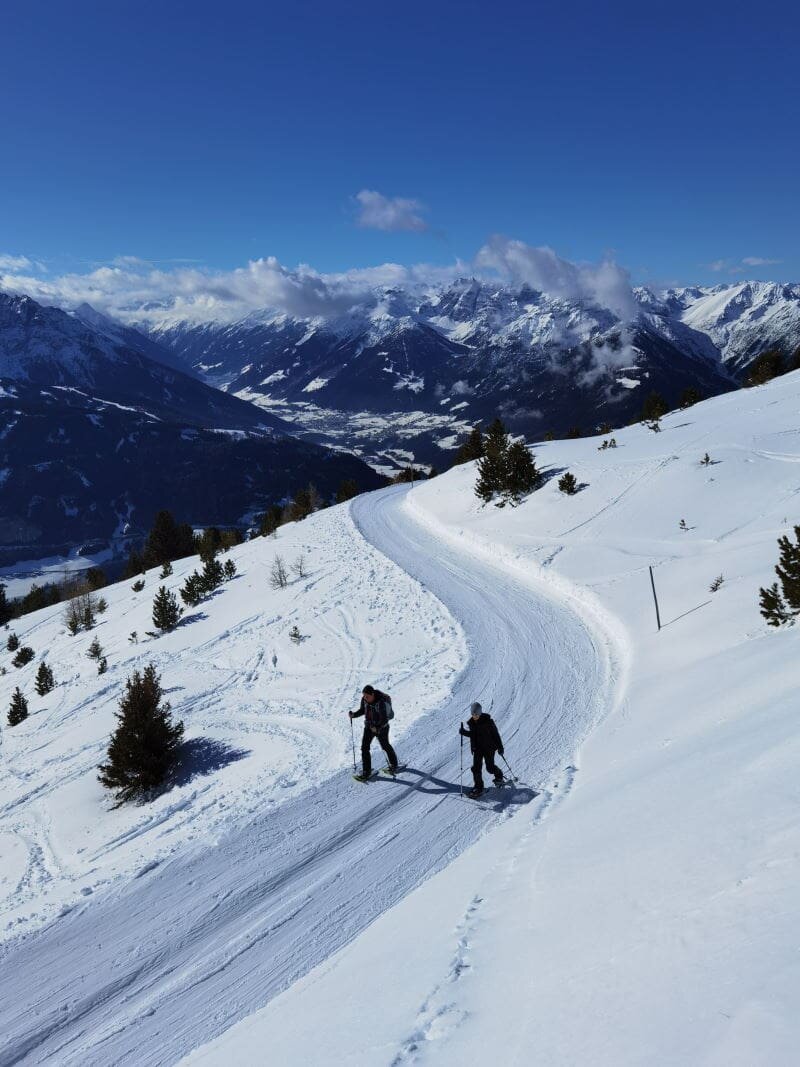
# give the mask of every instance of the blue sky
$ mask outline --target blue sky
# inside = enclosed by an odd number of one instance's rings
[[[228,270],[262,256],[331,272],[385,263],[469,263],[493,233],[552,248],[568,260],[596,261],[610,254],[640,282],[712,283],[747,276],[800,281],[798,4],[573,3],[548,5],[495,3],[322,4],[129,2],[53,3],[22,4],[6,15],[0,50],[5,102],[0,143],[0,256],[25,256],[52,273],[88,271],[121,256],[137,256],[165,267],[188,260],[205,269]]]

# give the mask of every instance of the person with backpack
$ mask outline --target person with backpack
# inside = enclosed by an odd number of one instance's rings
[[[365,723],[361,746],[362,764],[362,773],[353,777],[358,781],[366,782],[371,777],[371,761],[370,748],[373,740],[377,739],[389,762],[388,772],[393,774],[397,771],[398,761],[395,751],[389,742],[389,724],[394,715],[389,696],[367,684],[362,691],[362,698],[359,710],[349,713],[350,720],[365,716]]]
[[[470,709],[470,719],[467,727],[461,722],[459,732],[462,737],[469,737],[473,759],[472,770],[474,781],[474,788],[466,795],[475,800],[485,791],[482,775],[482,764],[485,763],[487,771],[493,775],[495,786],[503,785],[504,777],[502,772],[495,764],[495,753],[504,756],[504,747],[497,727],[492,717],[483,711],[480,703],[474,702]]]

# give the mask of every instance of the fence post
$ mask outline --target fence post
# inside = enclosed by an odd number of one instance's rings
[[[649,569],[651,584],[654,599],[657,622],[658,630],[660,633],[661,625],[659,607],[657,598],[652,565],[650,565]]]

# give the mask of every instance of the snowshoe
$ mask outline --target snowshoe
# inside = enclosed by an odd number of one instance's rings
[[[353,780],[362,783],[368,782],[373,775],[364,775],[363,773],[359,774],[354,773],[352,776]]]
[[[467,792],[466,796],[471,799],[479,799],[483,794],[483,790],[472,789]]]
[[[393,767],[387,766],[381,769],[381,773],[389,776],[393,777],[403,768],[399,766]]]

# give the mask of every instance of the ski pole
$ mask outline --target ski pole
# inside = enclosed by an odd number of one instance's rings
[[[355,745],[354,736],[354,729],[353,724],[352,717],[350,717],[351,733],[351,737],[353,756],[354,773],[357,770],[356,761]]]
[[[463,800],[463,748],[464,738],[462,733],[460,731],[460,796]],[[459,724],[463,727],[463,723]]]
[[[520,780],[515,776],[513,771],[509,764],[504,755],[500,755],[506,765],[509,771],[511,776],[511,780],[516,782]]]

